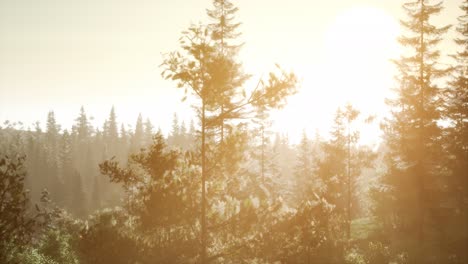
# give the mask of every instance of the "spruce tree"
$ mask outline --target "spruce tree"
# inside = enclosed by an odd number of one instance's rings
[[[463,199],[468,199],[468,177],[466,172],[468,171],[468,77],[467,79],[468,71],[468,1],[465,1],[460,7],[465,14],[458,18],[459,23],[456,29],[458,35],[454,42],[458,45],[458,52],[452,55],[455,61],[455,65],[451,77],[448,89],[446,91],[445,117],[450,123],[446,129],[446,139],[449,155],[449,166],[452,173],[450,184],[452,193],[458,193],[459,207],[463,207],[462,203]],[[463,208],[458,209],[463,210]]]
[[[111,156],[115,156],[118,154],[117,151],[119,134],[118,133],[118,126],[116,118],[115,109],[113,105],[112,107],[109,116],[104,129],[103,131],[104,135],[104,139],[107,149],[109,155]]]
[[[330,140],[322,144],[323,157],[317,161],[317,172],[322,183],[320,189],[323,197],[330,203],[336,206],[333,212],[337,226],[342,226],[346,228],[340,231],[345,233],[348,240],[351,238],[351,223],[353,219],[353,208],[356,207],[356,182],[363,169],[371,167],[372,160],[374,159],[374,155],[370,150],[356,146],[359,139],[359,131],[353,128],[359,116],[359,111],[355,109],[352,105],[347,104],[344,109],[340,108],[337,110]],[[342,237],[340,232],[338,238]]]
[[[241,23],[234,22],[238,11],[238,8],[228,0],[213,0],[213,9],[207,9],[207,15],[213,21],[208,26],[211,32],[211,36],[218,50],[222,56],[227,56],[232,57],[236,56],[241,45],[237,43],[231,43],[238,41],[239,34],[237,30]],[[239,78],[239,82],[235,83],[234,79],[228,79],[222,86],[218,88],[222,96],[221,97],[222,102],[220,106],[221,117],[224,118],[223,114],[225,109],[229,108],[230,100],[236,94],[238,87],[235,86],[241,84],[247,76],[237,75],[239,76],[225,76],[229,78]],[[224,121],[222,119],[220,129],[220,141],[224,141]]]
[[[415,230],[414,235],[421,246],[424,239],[424,232],[428,224],[428,207],[437,207],[436,202],[429,203],[430,193],[438,192],[440,187],[435,179],[442,176],[440,156],[442,158],[440,146],[441,129],[437,123],[441,118],[441,90],[438,86],[438,80],[447,75],[447,70],[438,66],[440,51],[435,48],[442,38],[442,34],[448,30],[449,26],[438,27],[431,24],[430,19],[442,10],[442,2],[434,3],[428,0],[418,0],[402,4],[408,18],[401,21],[401,25],[406,31],[399,39],[400,44],[407,49],[407,53],[394,61],[399,71],[397,78],[398,86],[395,90],[396,98],[386,100],[391,110],[392,115],[384,121],[383,128],[385,141],[389,148],[387,159],[387,172],[382,181],[387,187],[395,205],[393,212],[398,218],[397,226],[401,230]]]
[[[170,133],[168,137],[168,143],[173,146],[180,146],[180,128],[179,119],[177,113],[174,113],[173,116],[172,124]]]
[[[88,139],[88,138],[91,134],[91,130],[87,115],[86,114],[83,106],[81,106],[80,111],[79,117],[75,120],[76,124],[74,126],[74,130],[76,130],[77,136],[79,141],[83,141]]]
[[[298,146],[297,153],[298,151],[296,164],[294,172],[296,183],[297,197],[301,200],[308,200],[313,198],[313,189],[314,185],[313,180],[312,153],[311,148],[311,143],[307,136],[305,130],[303,130],[301,140]]]
[[[135,152],[139,150],[143,145],[143,137],[144,132],[143,121],[141,113],[138,116],[135,126],[135,130],[132,136],[131,141],[131,152]]]
[[[456,226],[462,235],[459,241],[468,241],[468,148],[468,63],[468,1],[465,0],[460,7],[463,14],[458,19],[458,24],[456,28],[457,34],[455,40],[457,47],[457,52],[451,55],[455,63],[453,69],[450,82],[445,94],[445,118],[448,122],[445,132],[445,142],[447,153],[449,175],[448,186],[448,197],[456,201],[455,209],[455,216],[448,217],[452,220],[445,225],[452,226]],[[460,258],[460,262],[468,262],[468,253],[464,250],[460,250],[457,254]],[[467,243],[461,243],[458,248],[467,248]]]
[[[50,189],[52,199],[56,201],[60,201],[62,197],[63,189],[63,182],[60,176],[60,167],[61,165],[59,159],[59,133],[60,127],[57,123],[55,119],[55,115],[53,111],[50,111],[47,116],[45,140],[44,144],[46,153],[46,161],[47,159],[46,167],[47,187],[49,191]]]
[[[154,131],[153,133],[153,128],[154,128],[149,118],[147,118],[145,123],[144,124],[144,128],[143,145],[146,147],[151,145],[153,141]]]

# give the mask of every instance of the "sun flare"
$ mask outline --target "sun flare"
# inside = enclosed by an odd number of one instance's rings
[[[389,72],[392,68],[389,59],[397,57],[398,53],[398,46],[396,41],[399,31],[399,26],[396,20],[382,10],[372,7],[358,7],[346,11],[337,17],[333,24],[329,27],[325,41],[326,43],[328,61],[330,69],[336,69],[328,74],[333,75],[339,74],[340,78],[334,78],[335,83],[333,88],[334,92],[338,92],[347,100],[361,104],[365,107],[375,101],[373,96],[379,94],[390,85],[391,79]]]
[[[318,129],[321,133],[326,133],[336,108],[350,102],[364,113],[378,115],[385,111],[384,98],[388,95],[393,82],[392,78],[394,69],[390,59],[398,57],[399,49],[396,39],[399,33],[399,26],[397,20],[383,10],[373,7],[366,6],[347,9],[337,15],[333,22],[328,25],[323,39],[324,47],[324,59],[320,64],[312,65],[306,65],[295,70],[302,80],[302,84],[297,95],[291,99],[291,104],[283,111],[276,116],[275,120],[279,129],[299,126],[291,116],[298,112],[308,113],[309,122],[306,127],[309,134]],[[298,142],[302,131],[287,131],[293,142]],[[365,131],[374,139],[378,138],[377,129],[370,131]]]

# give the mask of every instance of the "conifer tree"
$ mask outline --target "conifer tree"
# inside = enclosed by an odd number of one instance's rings
[[[50,111],[48,114],[47,118],[46,129],[46,139],[47,143],[54,151],[55,154],[58,142],[58,137],[60,129],[60,127],[57,123],[55,117],[54,111]]]
[[[56,201],[60,201],[62,197],[63,188],[63,184],[62,180],[60,176],[60,165],[58,150],[59,152],[59,133],[60,127],[57,123],[55,119],[55,115],[53,111],[49,111],[47,118],[45,140],[44,145],[46,153],[46,168],[47,188],[51,191],[51,195],[52,199]]]
[[[149,118],[147,118],[145,123],[144,124],[144,132],[143,141],[144,146],[149,146],[151,145],[153,141],[153,137],[154,133],[153,130],[153,126]]]
[[[241,23],[234,22],[238,8],[228,0],[213,0],[213,9],[207,9],[207,15],[213,22],[207,26],[209,27],[211,34],[211,38],[214,42],[217,50],[221,56],[235,57],[236,56],[241,45],[237,43],[235,43],[240,35],[237,30]],[[227,75],[227,80],[223,83],[217,83],[221,87],[216,87],[221,95],[220,100],[222,101],[220,105],[221,118],[225,118],[223,112],[229,108],[232,103],[230,101],[237,92],[238,87],[243,83],[248,76],[244,75],[231,76]],[[224,141],[224,120],[221,120],[220,125],[220,141]]]
[[[451,56],[455,62],[448,87],[445,92],[445,99],[444,116],[448,123],[445,129],[445,143],[447,154],[447,162],[449,173],[447,182],[448,190],[447,196],[456,202],[456,212],[455,217],[449,217],[451,222],[445,222],[444,225],[449,226],[456,226],[462,235],[459,240],[468,241],[468,206],[466,201],[468,201],[468,76],[468,1],[464,0],[460,7],[463,14],[458,19],[458,24],[456,28],[457,35],[455,41],[457,52]],[[456,253],[460,258],[460,262],[468,262],[468,253],[464,250]],[[466,246],[466,242],[459,246],[460,249]]]
[[[452,55],[455,61],[455,65],[451,76],[451,80],[448,88],[446,92],[445,116],[451,124],[446,129],[446,142],[449,154],[449,166],[452,173],[450,183],[452,193],[458,193],[459,207],[463,207],[463,199],[468,199],[468,177],[466,172],[468,171],[468,76],[468,1],[465,0],[460,7],[464,14],[458,18],[458,26],[455,28],[458,35],[454,43],[458,45],[458,52]],[[463,210],[463,208],[458,209]]]
[[[236,60],[235,56],[228,56],[222,53],[212,36],[209,27],[202,26],[192,26],[184,32],[180,42],[182,51],[168,54],[163,63],[163,77],[175,81],[178,87],[183,88],[188,92],[188,88],[198,98],[199,102],[197,113],[201,126],[200,143],[201,175],[201,229],[200,234],[201,246],[200,259],[203,264],[208,260],[207,249],[210,245],[208,240],[206,186],[207,181],[211,181],[207,165],[207,151],[209,151],[209,142],[213,142],[212,130],[223,126],[224,120],[245,116],[245,111],[247,107],[259,108],[264,107],[268,109],[280,107],[284,102],[285,97],[295,92],[296,77],[292,74],[281,71],[279,75],[271,73],[267,82],[260,82],[250,95],[238,102],[231,104],[225,109],[226,102],[233,102],[234,93],[226,93],[228,87],[232,91],[231,87],[238,88],[244,83],[247,77],[242,71],[240,65]]]
[[[78,138],[79,141],[83,141],[87,139],[90,135],[91,134],[91,130],[90,125],[83,106],[81,106],[80,111],[79,117],[75,120],[76,124],[74,125]]]
[[[305,130],[303,130],[301,140],[298,146],[298,151],[296,164],[294,169],[294,173],[296,182],[296,189],[298,193],[299,200],[308,200],[314,198],[313,193],[314,184],[313,179],[314,176],[312,164],[312,158],[311,143],[307,136]]]
[[[171,129],[170,133],[168,137],[168,143],[171,145],[180,147],[180,128],[179,119],[177,113],[174,112],[173,117]]]
[[[423,242],[424,231],[427,226],[428,209],[437,205],[433,203],[428,205],[429,192],[438,192],[438,188],[436,178],[443,175],[440,170],[441,166],[441,144],[440,140],[441,129],[436,122],[441,119],[441,89],[437,85],[437,80],[447,75],[448,71],[438,66],[438,60],[441,52],[435,48],[442,38],[442,34],[448,30],[450,26],[436,27],[430,23],[430,18],[442,11],[442,2],[432,4],[435,1],[421,0],[404,3],[403,8],[409,19],[401,21],[401,25],[406,31],[399,39],[400,44],[407,48],[409,55],[402,55],[399,59],[394,61],[398,68],[399,74],[397,78],[396,98],[387,100],[392,112],[392,116],[384,121],[383,125],[386,143],[390,150],[387,159],[388,172],[384,177],[383,182],[393,190],[389,193],[396,202],[393,211],[399,219],[398,227],[410,230],[416,230],[415,235],[421,246]]]
[[[142,147],[143,143],[143,132],[144,134],[143,127],[143,121],[141,113],[138,116],[135,126],[135,130],[131,138],[131,149],[130,147],[131,152],[135,152],[139,150]]]
[[[112,107],[109,116],[103,131],[104,137],[105,142],[108,153],[111,156],[115,156],[118,154],[117,151],[118,138],[119,138],[118,130],[118,126],[116,118],[115,109],[113,105]]]
[[[353,219],[353,208],[356,207],[356,182],[361,173],[362,169],[370,167],[375,155],[369,150],[358,147],[356,143],[359,139],[359,131],[352,129],[360,113],[351,105],[347,104],[344,109],[340,108],[337,111],[332,131],[331,132],[331,138],[328,142],[324,142],[322,146],[324,157],[317,161],[317,172],[322,182],[321,191],[321,195],[330,203],[336,206],[334,212],[337,225],[345,227],[344,230],[338,229],[346,234],[346,238],[349,240],[351,236],[351,223]],[[340,238],[341,234],[336,238]]]

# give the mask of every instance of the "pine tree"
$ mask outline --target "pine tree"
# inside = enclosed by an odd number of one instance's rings
[[[60,170],[59,153],[58,155],[59,147],[59,134],[60,126],[56,123],[54,112],[50,111],[47,117],[46,130],[45,141],[46,161],[47,159],[46,167],[47,187],[49,191],[50,189],[52,199],[56,201],[60,201],[62,197],[63,189],[63,182],[60,176]]]
[[[468,43],[468,1],[465,1],[460,7],[465,14],[458,18],[459,24],[456,29],[458,36],[454,41],[460,48],[458,52],[452,56],[455,60],[456,64],[452,73],[452,79],[446,92],[446,97],[445,116],[450,123],[446,130],[447,145],[450,157],[450,168],[452,171],[452,175],[450,183],[452,193],[458,193],[460,206],[463,199],[468,199],[468,179],[467,175],[468,167],[468,92]]]
[[[183,149],[187,149],[189,148],[188,141],[188,134],[186,125],[185,120],[182,120],[180,128],[180,145]]]
[[[451,75],[451,80],[445,94],[445,106],[444,117],[449,122],[445,130],[445,142],[447,153],[449,175],[448,184],[448,196],[456,201],[456,212],[460,212],[449,218],[456,220],[446,224],[456,226],[462,235],[462,240],[468,241],[468,204],[467,206],[468,197],[468,96],[468,1],[465,0],[460,7],[463,13],[458,19],[458,24],[456,28],[457,36],[454,43],[458,46],[457,52],[451,56],[455,60],[455,65]],[[462,252],[457,252],[461,262],[468,262],[468,254],[464,251]],[[466,243],[459,248],[466,247]]]
[[[316,197],[313,197],[313,191],[314,185],[313,178],[314,176],[312,164],[312,158],[311,143],[307,136],[307,135],[304,129],[302,135],[298,148],[298,152],[296,164],[294,172],[296,183],[296,188],[299,200],[308,200]]]
[[[91,130],[90,125],[83,106],[81,106],[80,111],[79,118],[75,119],[76,123],[74,127],[76,131],[78,138],[79,142],[86,140],[90,136],[91,132]]]
[[[174,113],[173,116],[172,125],[170,133],[168,137],[168,143],[173,146],[180,146],[180,126],[178,117],[177,113]]]
[[[210,30],[211,30],[212,38],[216,43],[218,50],[222,53],[231,56],[238,52],[239,48],[242,44],[235,43],[240,35],[241,34],[236,31],[241,24],[234,22],[237,13],[239,9],[232,3],[228,0],[213,0],[213,9],[207,9],[207,14],[209,18],[214,22],[208,25]]]
[[[136,123],[135,128],[134,134],[132,135],[131,142],[131,152],[135,152],[139,150],[143,145],[143,138],[144,134],[143,127],[143,121],[141,113],[138,116]]]
[[[58,142],[58,137],[60,129],[60,127],[57,123],[55,117],[54,111],[50,111],[48,114],[47,118],[46,129],[46,140],[48,145],[55,149],[57,146]]]
[[[143,138],[144,146],[149,146],[152,144],[153,140],[153,134],[154,136],[153,130],[153,126],[149,118],[147,118],[145,123],[144,124],[144,134]]]
[[[112,106],[109,116],[109,118],[106,122],[103,132],[104,136],[104,139],[108,153],[111,156],[116,156],[117,154],[119,133],[118,135],[118,126],[114,106]]]
[[[69,130],[65,130],[61,136],[59,157],[61,165],[61,177],[65,182],[70,176],[71,178],[71,172],[73,168],[73,160],[72,139],[68,131]]]
[[[441,144],[440,140],[441,130],[437,123],[441,116],[441,90],[437,85],[437,80],[446,75],[448,71],[437,66],[440,53],[435,47],[441,40],[441,35],[448,30],[450,26],[437,27],[429,23],[430,18],[442,11],[442,3],[431,4],[429,0],[418,0],[403,4],[403,8],[408,15],[408,19],[401,22],[402,27],[408,31],[399,38],[399,42],[408,49],[408,55],[394,61],[399,71],[398,79],[399,86],[396,90],[397,98],[387,102],[392,111],[392,116],[384,121],[385,140],[390,150],[387,159],[388,173],[383,177],[383,182],[393,190],[390,194],[396,202],[393,212],[399,217],[398,227],[410,230],[417,230],[415,234],[420,246],[423,242],[424,232],[427,226],[428,209],[437,205],[433,204],[428,204],[429,192],[437,192],[438,187],[435,178],[443,175],[440,170]]]
[[[354,124],[359,116],[359,112],[352,105],[347,104],[344,109],[339,108],[336,114],[334,124],[331,133],[331,138],[328,142],[324,142],[322,146],[324,157],[317,161],[317,172],[322,182],[321,193],[328,202],[336,206],[334,212],[339,226],[344,225],[347,239],[349,240],[351,236],[351,223],[353,219],[353,208],[356,207],[356,182],[361,173],[362,169],[371,167],[371,164],[374,158],[374,154],[368,149],[359,148],[356,143],[359,141],[359,131],[353,130]]]
[[[214,141],[213,132],[216,128],[223,127],[225,120],[244,116],[247,105],[256,109],[263,107],[267,109],[280,107],[284,102],[285,97],[295,92],[296,77],[292,74],[281,71],[279,77],[276,73],[271,73],[267,82],[260,82],[251,94],[243,100],[234,104],[229,104],[227,108],[223,109],[227,102],[233,102],[233,93],[226,94],[227,88],[232,91],[231,87],[239,88],[245,81],[247,76],[242,73],[240,65],[234,56],[228,56],[222,53],[212,38],[208,28],[204,26],[192,26],[184,32],[181,41],[182,52],[173,52],[166,57],[162,65],[164,78],[171,79],[177,83],[178,87],[188,89],[199,99],[200,105],[196,110],[201,124],[200,144],[201,172],[201,245],[201,263],[206,263],[208,246],[207,213],[206,183],[211,180],[208,173],[207,155],[213,147],[209,148],[209,143]],[[237,135],[232,135],[241,140]],[[216,164],[209,164],[214,167]]]
[[[214,42],[216,47],[216,51],[220,53],[220,56],[234,57],[236,56],[241,45],[233,43],[237,40],[241,33],[235,32],[241,24],[234,22],[238,8],[228,0],[213,0],[213,9],[207,9],[207,16],[214,22],[208,25],[211,33],[211,38]],[[243,74],[232,72],[235,74],[223,76],[224,82],[217,82],[221,102],[220,105],[220,117],[223,119],[228,117],[224,115],[225,108],[226,109],[232,108],[232,98],[238,93],[238,89],[245,81],[249,76]],[[224,141],[224,135],[225,129],[224,124],[224,120],[220,120],[220,142]]]

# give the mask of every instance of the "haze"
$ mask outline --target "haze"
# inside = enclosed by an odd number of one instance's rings
[[[94,119],[93,124],[100,127],[114,104],[119,121],[133,126],[140,111],[167,134],[173,112],[177,112],[180,118],[189,122],[193,114],[188,104],[179,103],[182,93],[170,82],[163,81],[158,67],[162,61],[162,53],[170,51],[176,46],[181,31],[193,22],[206,21],[205,10],[210,0],[189,1],[113,1],[107,0],[85,1],[64,1],[2,0],[0,6],[0,120],[22,121],[27,127],[39,120],[43,126],[48,111],[53,109],[62,128],[70,128],[82,105]],[[240,55],[247,72],[258,74],[266,72],[275,62],[296,72],[302,80],[298,95],[291,99],[288,107],[274,115],[274,130],[287,133],[296,143],[303,128],[310,134],[317,130],[325,134],[332,121],[334,110],[345,102],[353,103],[366,114],[383,115],[385,111],[383,101],[392,85],[393,68],[388,59],[399,56],[395,39],[398,34],[398,20],[402,14],[399,1],[364,0],[358,1],[318,1],[292,0],[286,5],[280,1],[238,1],[241,38],[245,43]],[[455,23],[459,10],[456,1],[446,1],[444,14],[436,18],[448,23]],[[363,132],[371,142],[378,139],[379,132],[376,123]],[[300,112],[310,113],[307,120],[292,121],[291,117]],[[359,63],[349,67],[356,59],[353,54],[360,57]],[[374,18],[374,23],[368,25],[366,18]],[[342,78],[333,78],[337,74],[342,74]]]

